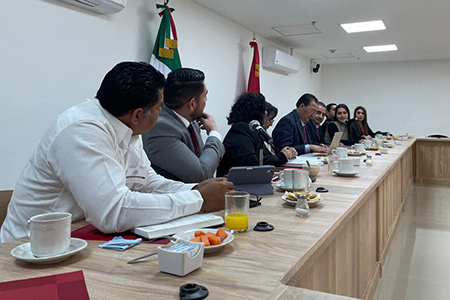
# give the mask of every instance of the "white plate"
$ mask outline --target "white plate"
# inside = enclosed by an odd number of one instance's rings
[[[341,172],[338,170],[333,170],[333,174],[334,173],[339,176],[348,177],[354,176],[358,174],[358,170],[354,170],[350,172]]]
[[[311,201],[308,200],[308,205],[314,206],[320,202],[321,201],[321,197],[320,194],[317,194],[317,197],[315,198]],[[297,202],[297,200],[292,200],[287,198],[286,195],[282,195],[281,199],[287,203],[291,205],[295,206]]]
[[[357,151],[353,152],[348,152],[348,156],[360,156],[365,154],[366,152],[367,151],[362,152]]]
[[[291,191],[293,190],[292,186],[285,186],[283,182],[277,181],[279,182],[275,182],[274,184],[276,187],[281,189],[285,191]],[[309,188],[311,185],[311,181],[309,184]]]
[[[12,249],[10,253],[12,256],[20,260],[21,260],[36,264],[47,264],[59,262],[64,260],[78,252],[84,249],[89,244],[84,240],[76,238],[71,238],[70,244],[68,249],[66,252],[56,255],[48,257],[35,257],[31,252],[30,243],[26,243],[18,246]]]
[[[182,239],[183,240],[189,240],[195,237],[194,235],[196,230],[197,231],[201,231],[206,232],[204,233],[210,232],[215,234],[216,233],[218,229],[214,229],[200,228],[202,229],[197,229],[189,230],[182,232],[176,233],[173,237]],[[226,229],[226,233],[228,234],[228,237],[222,241],[222,243],[218,245],[212,245],[204,248],[204,252],[206,253],[214,251],[230,243],[234,240],[234,235]]]

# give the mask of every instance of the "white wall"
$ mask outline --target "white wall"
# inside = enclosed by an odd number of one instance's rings
[[[322,89],[322,99],[326,102],[346,103],[350,108],[353,116],[353,109],[359,105],[365,106],[368,111],[369,123],[373,130],[388,131],[399,134],[409,133],[418,136],[423,136],[438,133],[450,136],[450,123],[447,118],[450,110],[450,60],[431,60],[427,61],[393,62],[383,63],[361,63],[334,65],[326,65],[321,69],[323,82]]]
[[[0,17],[0,103],[2,110],[0,121],[0,135],[1,139],[0,156],[2,160],[0,167],[0,190],[12,189],[21,171],[47,128],[60,112],[88,97],[94,96],[105,73],[118,62],[127,60],[148,61],[160,21],[154,3],[163,1],[131,0],[123,11],[114,15],[100,15],[52,0],[21,0],[5,2]],[[252,55],[252,51],[248,44],[253,35],[250,31],[190,1],[184,0],[172,0],[169,4],[177,10],[173,14],[178,32],[180,53],[183,66],[198,68],[205,72],[210,95],[206,110],[216,118],[220,130],[224,135],[228,129],[225,118],[235,98],[246,89]],[[314,93],[320,97],[322,75],[309,73],[309,59],[296,55],[300,58],[302,69],[298,74],[287,76],[261,69],[261,91],[269,101],[280,109],[280,117],[294,108],[296,100],[304,92]],[[258,37],[261,55],[263,46],[276,46]]]

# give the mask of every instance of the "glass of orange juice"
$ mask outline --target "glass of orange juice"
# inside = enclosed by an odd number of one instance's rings
[[[241,232],[246,231],[248,227],[249,205],[249,193],[240,191],[230,191],[225,194],[225,226],[226,228],[235,232]]]

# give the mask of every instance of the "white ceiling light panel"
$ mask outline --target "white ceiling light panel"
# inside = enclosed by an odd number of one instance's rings
[[[363,49],[367,52],[369,53],[378,52],[397,51],[398,49],[398,47],[394,44],[389,44],[391,45],[386,45],[368,46],[364,46]]]
[[[360,22],[354,23],[340,24],[341,27],[348,33],[367,32],[371,31],[386,30],[387,28],[382,20],[377,20],[375,21]]]

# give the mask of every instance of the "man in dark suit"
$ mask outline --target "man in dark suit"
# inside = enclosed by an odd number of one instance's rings
[[[282,118],[276,126],[273,132],[274,145],[279,149],[282,149],[287,146],[294,147],[299,155],[312,152],[327,152],[328,150],[326,146],[313,144],[311,135],[306,125],[313,114],[315,114],[318,109],[318,100],[313,94],[303,94],[296,103],[296,109]]]
[[[335,103],[329,103],[326,107],[326,118],[322,125],[325,132],[327,129],[327,127],[330,122],[334,120],[335,115],[335,111],[337,104]]]
[[[326,117],[326,108],[324,103],[319,101],[318,104],[318,109],[308,122],[307,125],[310,131],[310,135],[312,140],[312,143],[317,144],[315,145],[325,144],[324,135],[324,129],[322,125],[321,125],[324,120]]]
[[[198,70],[186,68],[182,68],[173,71],[168,75],[164,90],[164,103],[156,125],[153,130],[143,135],[144,148],[150,160],[155,171],[167,178],[182,181],[188,183],[199,182],[212,177],[225,150],[222,141],[222,135],[218,132],[214,118],[203,111],[206,105],[208,91],[204,81],[204,73]],[[204,143],[201,136],[200,129],[206,130],[208,137]]]

